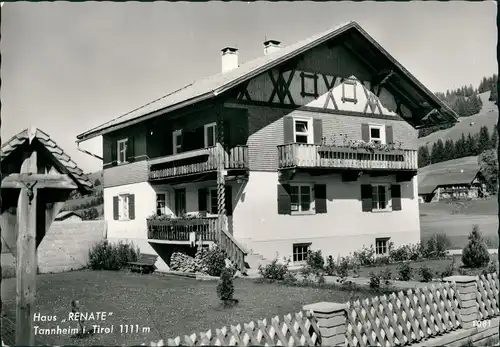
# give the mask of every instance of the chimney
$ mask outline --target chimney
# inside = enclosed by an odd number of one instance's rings
[[[281,47],[280,46],[281,42],[276,40],[266,40],[264,43],[264,54],[267,55],[275,52],[280,50]]]
[[[238,49],[231,47],[226,47],[221,50],[222,53],[222,57],[221,61],[222,65],[222,72],[224,73],[228,71],[232,70],[238,67],[239,66],[238,61]]]

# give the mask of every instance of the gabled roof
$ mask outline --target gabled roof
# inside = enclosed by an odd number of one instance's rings
[[[468,185],[473,182],[480,170],[480,167],[476,156],[471,156],[447,161],[430,165],[422,168],[418,170],[418,194],[432,194],[437,187],[448,185]]]
[[[425,97],[425,102],[429,107],[429,112],[436,107],[439,115],[431,114],[421,121],[428,124],[454,122],[459,119],[455,112],[440,100],[414,77],[391,56],[370,36],[356,23],[352,21],[318,34],[269,54],[244,63],[233,70],[224,73],[220,73],[187,85],[164,96],[77,136],[78,141],[85,140],[108,133],[133,124],[215,97],[235,87],[280,64],[300,55],[317,46],[348,32],[356,33],[363,41],[363,45],[367,45],[383,59],[385,65],[396,73],[402,75],[411,90]]]
[[[37,128],[30,128],[22,131],[3,144],[0,149],[1,162],[8,157],[19,147],[31,141],[39,141],[54,159],[60,163],[62,167],[63,173],[68,175],[77,185],[80,190],[84,192],[89,192],[93,189],[93,185],[84,173],[70,157],[51,139],[49,135]]]
[[[68,217],[72,215],[73,215],[77,216],[81,218],[82,216],[79,214],[73,211],[62,211],[64,212],[60,212],[55,218],[55,220],[65,219],[63,218]]]

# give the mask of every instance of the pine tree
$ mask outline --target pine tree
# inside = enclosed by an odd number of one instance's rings
[[[493,132],[493,133],[491,137],[491,145],[490,143],[491,149],[497,149],[498,143],[498,135],[497,126],[495,126]]]
[[[477,146],[478,154],[482,153],[486,150],[490,149],[491,145],[491,141],[489,132],[487,127],[486,126],[482,126],[480,130],[479,135]]]
[[[466,148],[465,150],[466,143],[466,139],[464,134],[462,132],[462,135],[460,139],[455,143],[455,157],[457,158],[461,158],[465,156],[466,156]]]
[[[418,166],[419,168],[424,167],[430,164],[430,156],[429,151],[427,146],[421,146],[418,151]]]
[[[477,155],[477,144],[475,138],[469,133],[467,137],[465,148],[465,151],[466,155],[464,156],[472,156]]]
[[[452,139],[450,139],[446,141],[444,147],[444,160],[450,160],[455,159],[455,147],[454,143]]]

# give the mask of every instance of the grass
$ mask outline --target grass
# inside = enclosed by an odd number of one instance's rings
[[[488,199],[454,202],[447,202],[443,201],[432,203],[420,204],[421,241],[425,243],[433,234],[446,234],[451,242],[450,249],[461,249],[467,245],[468,240],[468,236],[471,231],[474,224],[478,225],[483,236],[486,240],[489,248],[497,248],[499,243],[498,236],[498,210],[497,197],[494,196]]]
[[[285,286],[240,279],[235,280],[235,296],[240,302],[237,307],[230,309],[223,309],[216,294],[216,283],[169,276],[129,274],[125,272],[76,271],[66,273],[37,276],[37,300],[35,312],[45,315],[56,315],[59,322],[71,311],[71,300],[78,299],[82,305],[82,312],[95,312],[100,311],[113,312],[105,322],[97,322],[102,326],[114,325],[115,333],[95,335],[88,338],[84,341],[73,340],[70,336],[58,335],[37,335],[35,344],[60,345],[134,345],[164,338],[173,338],[179,335],[188,334],[240,323],[244,323],[277,315],[281,316],[301,310],[302,305],[321,301],[342,302],[363,297],[370,297],[374,294],[357,290],[349,291],[315,288]],[[3,310],[10,317],[15,317],[15,278],[2,281]],[[151,328],[150,333],[122,334],[117,332],[120,324],[137,324]],[[48,328],[55,324],[42,322],[39,327]],[[60,323],[64,327],[69,323]]]

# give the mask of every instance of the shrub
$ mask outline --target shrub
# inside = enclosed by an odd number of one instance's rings
[[[365,246],[363,246],[361,250],[353,253],[353,257],[355,262],[362,266],[369,266],[374,264],[375,260],[375,251],[373,247],[373,245],[372,244],[369,248]]]
[[[226,267],[225,261],[227,257],[226,252],[222,249],[217,246],[208,250],[206,255],[205,262],[207,269],[207,274],[211,276],[221,276],[222,272]]]
[[[392,261],[397,262],[399,262],[404,261],[409,259],[409,250],[408,246],[404,245],[402,246],[397,248],[390,251],[389,253],[389,257]]]
[[[327,259],[327,263],[325,269],[327,275],[332,276],[335,274],[336,269],[335,262],[332,256],[330,254]]]
[[[233,284],[234,269],[226,267],[221,271],[220,281],[217,287],[217,293],[219,297],[222,301],[232,300],[234,293],[234,282]]]
[[[387,265],[391,263],[389,256],[380,256],[376,258],[374,264],[377,265]]]
[[[370,280],[369,284],[370,288],[371,288],[375,289],[380,287],[381,282],[381,278],[380,275],[373,272],[370,272],[369,275]]]
[[[421,282],[431,282],[433,278],[434,275],[433,271],[430,267],[423,265],[425,266],[420,267],[419,271],[421,276]]]
[[[427,242],[426,248],[423,251],[423,256],[427,258],[431,258],[436,257],[441,258],[446,256],[446,251],[449,247],[452,244],[446,234],[433,234]]]
[[[392,273],[390,269],[391,268],[386,268],[386,269],[381,271],[380,274],[381,279],[387,287],[388,286],[391,284],[392,277]]]
[[[462,254],[462,261],[465,267],[472,268],[477,268],[485,266],[489,263],[490,258],[487,247],[484,241],[477,225],[474,225],[472,231],[469,236],[469,242],[467,246],[463,249]]]
[[[453,276],[455,273],[455,257],[453,257],[453,259],[451,263],[447,265],[447,266],[443,272],[441,274],[441,278],[450,277],[448,276]]]
[[[88,267],[93,270],[119,270],[126,266],[128,262],[132,262],[136,261],[140,252],[138,248],[134,248],[132,244],[119,243],[117,244],[112,244],[105,240],[93,246],[89,251],[89,256]]]
[[[498,273],[496,262],[492,261],[488,266],[486,269],[483,269],[482,273],[484,276],[488,276],[486,275],[491,274]]]
[[[349,274],[349,269],[350,265],[349,260],[347,257],[343,257],[338,261],[337,272],[337,276],[342,277],[340,278],[345,279]]]
[[[398,277],[398,279],[402,281],[410,281],[413,277],[413,268],[407,263],[403,263],[398,266],[399,279]]]
[[[288,268],[290,261],[285,259],[283,264],[279,264],[278,259],[274,259],[271,263],[263,267],[259,265],[258,269],[261,276],[263,278],[271,280],[284,280],[289,272]]]
[[[316,250],[318,251],[308,251],[308,254],[306,259],[306,263],[311,269],[316,270],[323,270],[324,268],[325,263],[321,250]]]

